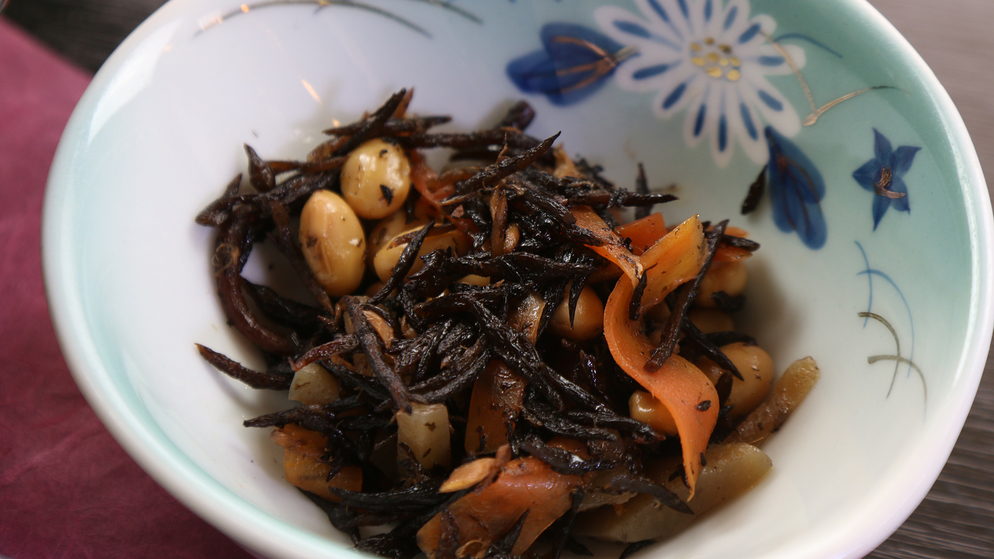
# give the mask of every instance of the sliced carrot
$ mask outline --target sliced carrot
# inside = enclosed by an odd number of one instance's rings
[[[273,430],[272,437],[275,442],[284,448],[283,463],[285,477],[290,484],[333,501],[340,499],[331,492],[331,488],[360,491],[362,483],[362,469],[356,466],[346,466],[329,480],[328,475],[331,471],[331,465],[320,459],[326,452],[327,439],[324,435],[289,423],[284,428]]]
[[[468,455],[487,454],[495,451],[502,445],[507,444],[509,431],[513,429],[522,405],[527,382],[508,368],[504,363],[498,360],[493,360],[478,377],[472,389],[466,427],[465,448]]]
[[[631,239],[632,252],[636,255],[642,255],[648,248],[652,246],[667,233],[664,219],[660,213],[653,213],[641,219],[628,223],[617,226],[614,230],[621,239],[627,238]]]
[[[583,481],[580,476],[559,474],[539,459],[531,456],[509,461],[494,482],[477,492],[471,492],[448,506],[447,510],[456,526],[460,546],[456,557],[484,558],[495,539],[507,533],[524,513],[528,512],[519,536],[511,551],[512,555],[521,556],[545,530],[571,508],[571,492]],[[417,545],[431,559],[435,558],[441,532],[442,514],[438,513],[417,532]]]
[[[618,281],[605,306],[604,334],[612,356],[622,369],[664,405],[674,419],[681,442],[684,466],[692,497],[697,478],[701,470],[701,459],[717,420],[718,398],[714,386],[703,372],[686,360],[676,355],[672,356],[656,372],[646,372],[644,367],[654,349],[645,332],[641,311],[638,320],[631,321],[628,315],[634,289],[629,282]],[[640,303],[642,311],[662,301],[672,290],[695,276],[703,263],[705,252],[705,241],[699,219],[695,216],[675,228],[641,256],[640,262],[646,270],[646,286]]]
[[[588,206],[578,205],[569,208],[576,219],[575,225],[589,231],[604,243],[598,246],[586,245],[592,250],[618,266],[635,287],[642,272],[642,266],[635,255],[625,247],[621,237],[591,208]]]

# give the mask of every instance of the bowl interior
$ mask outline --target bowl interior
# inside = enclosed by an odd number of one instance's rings
[[[766,447],[775,468],[757,489],[650,552],[692,557],[788,557],[859,554],[877,544],[909,514],[936,477],[962,424],[976,389],[990,337],[990,207],[975,155],[956,111],[921,60],[873,9],[855,0],[786,3],[770,1],[634,2],[492,2],[451,6],[395,0],[356,5],[278,4],[241,7],[232,0],[174,0],[141,27],[99,73],[70,122],[51,175],[45,220],[46,281],[64,351],[84,392],[108,426],[143,466],[195,511],[260,553],[285,556],[339,556],[350,553],[347,539],[282,478],[279,453],[265,431],[244,429],[241,420],[288,406],[283,396],[253,391],[216,373],[195,354],[194,341],[254,365],[259,359],[228,325],[215,298],[210,263],[214,233],[192,220],[245,165],[242,143],[268,158],[299,157],[323,139],[322,128],[355,119],[401,87],[415,86],[414,112],[453,115],[450,131],[489,126],[515,99],[527,98],[539,115],[528,132],[543,137],[561,130],[560,145],[604,167],[604,175],[621,185],[634,185],[637,162],[644,162],[651,186],[674,185],[680,200],[661,208],[669,224],[696,213],[711,221],[729,218],[763,246],[750,263],[749,303],[736,323],[770,351],[779,369],[808,354],[822,366],[822,383]],[[553,59],[561,69],[593,60],[605,51],[616,56],[562,97],[522,91],[523,70]],[[769,184],[755,212],[743,217],[738,210],[752,182],[767,163]],[[245,272],[253,280],[287,283],[262,249]],[[688,57],[680,79],[665,53],[699,48],[701,64]],[[885,166],[890,176],[882,185],[904,196],[892,198],[869,191]],[[554,38],[570,37],[577,51]]]

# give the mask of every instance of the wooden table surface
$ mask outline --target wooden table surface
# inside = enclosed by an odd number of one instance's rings
[[[922,504],[898,531],[869,556],[875,558],[937,558],[994,558],[994,358],[989,358],[975,403],[946,466]],[[989,28],[994,19],[994,0],[870,0],[905,36],[929,64],[958,107],[973,138],[987,176],[994,177],[994,76],[986,59],[994,54],[994,35]],[[132,29],[163,2],[159,0],[8,0],[4,14],[69,59],[93,72]]]

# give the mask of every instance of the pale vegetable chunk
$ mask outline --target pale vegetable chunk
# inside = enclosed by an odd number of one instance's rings
[[[820,371],[814,360],[809,356],[796,361],[788,368],[777,382],[770,394],[758,408],[745,418],[728,440],[737,440],[757,445],[779,429],[788,418],[807,396],[820,378]]]
[[[330,403],[338,399],[340,387],[337,379],[321,366],[316,363],[312,363],[300,369],[294,375],[289,392],[289,399],[300,402],[305,405],[323,404]]]
[[[364,257],[366,250],[365,236],[361,223],[352,208],[337,194],[324,190],[318,190],[311,195],[300,214],[299,241],[304,256],[318,283],[331,295],[337,297],[352,293],[359,287],[365,270]]]
[[[689,492],[680,478],[669,479],[680,463],[675,460],[666,460],[648,465],[646,471],[647,477],[665,486],[688,504],[695,514],[689,515],[655,503],[651,495],[639,495],[619,507],[609,506],[583,513],[577,518],[576,532],[601,539],[626,543],[667,538],[682,530],[700,515],[749,491],[770,471],[773,462],[760,450],[748,444],[736,443],[713,446],[705,455],[706,464],[701,470],[693,499],[686,501]]]
[[[424,469],[429,469],[438,464],[446,468],[450,466],[451,458],[451,450],[449,420],[447,407],[443,404],[424,405],[420,404],[412,404],[411,414],[401,411],[397,413],[396,418],[398,429],[398,444],[403,444],[408,447]],[[399,456],[405,455],[401,452]]]
[[[344,198],[360,217],[368,219],[377,219],[385,217],[398,210],[404,203],[410,190],[411,180],[411,168],[407,157],[402,149],[379,139],[373,139],[364,143],[350,153],[341,171],[341,188]]]

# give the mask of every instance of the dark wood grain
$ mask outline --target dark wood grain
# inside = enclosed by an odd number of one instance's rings
[[[925,500],[898,531],[869,556],[878,559],[934,558],[939,559],[994,558],[994,358],[988,360],[980,390],[960,437],[946,465]],[[989,31],[994,18],[994,2],[988,0],[871,0],[872,4],[891,20],[928,62],[961,111],[988,176],[994,176],[994,77],[987,59],[994,53],[994,34]],[[65,56],[86,69],[96,70],[113,49],[149,14],[161,4],[161,0],[9,0],[4,14]]]

